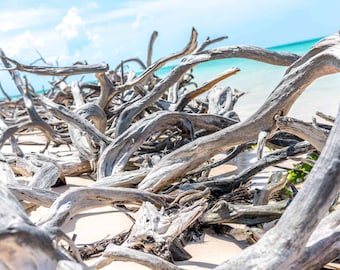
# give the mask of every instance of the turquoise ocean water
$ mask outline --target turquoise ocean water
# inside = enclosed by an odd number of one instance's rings
[[[218,74],[232,67],[237,67],[242,70],[235,75],[219,83],[219,85],[228,86],[235,88],[246,93],[245,95],[241,97],[236,105],[235,110],[243,120],[255,112],[262,104],[266,98],[279,83],[282,78],[286,68],[244,59],[224,59],[203,63],[196,66],[193,71],[194,80],[199,86],[213,78]],[[316,111],[321,111],[327,114],[336,115],[340,99],[340,73],[319,78],[306,89],[293,106],[289,115],[308,121],[312,118]],[[271,50],[296,53],[301,55],[307,52],[320,38],[315,39],[267,48]],[[167,75],[174,66],[169,66],[163,68],[157,72],[158,76],[163,77]],[[48,78],[43,78],[47,82]],[[77,79],[73,77],[72,80]],[[0,92],[0,99],[2,97]]]
[[[241,97],[235,107],[235,110],[239,115],[242,120],[250,116],[260,107],[267,97],[275,88],[280,82],[287,67],[275,66],[251,60],[241,59],[224,59],[203,63],[195,67],[193,73],[195,77],[195,81],[200,85],[216,76],[218,74],[232,67],[237,67],[242,70],[235,75],[219,83],[219,85],[228,86],[235,88],[246,93],[245,95]],[[297,117],[306,121],[310,121],[317,110],[335,116],[340,102],[340,73],[319,78],[310,85],[299,98],[293,106],[289,114],[291,116]],[[322,38],[310,40],[267,48],[275,51],[290,52],[302,55],[308,51],[313,45]],[[164,75],[170,71],[171,66],[160,71],[159,75]]]

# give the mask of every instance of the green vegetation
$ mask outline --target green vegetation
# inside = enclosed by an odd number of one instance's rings
[[[298,162],[300,163],[295,164],[294,168],[290,170],[288,170],[288,174],[287,177],[290,182],[294,184],[297,184],[303,182],[306,178],[311,170],[313,166],[307,163],[303,162]],[[313,161],[317,160],[318,156],[318,154],[317,154],[313,152],[313,153],[307,155],[306,159],[309,160]]]

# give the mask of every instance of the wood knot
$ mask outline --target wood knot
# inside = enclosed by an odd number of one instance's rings
[[[280,119],[281,115],[280,114],[276,114],[274,117],[274,120],[277,121]]]

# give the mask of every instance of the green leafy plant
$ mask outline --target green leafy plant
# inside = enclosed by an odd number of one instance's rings
[[[288,170],[288,173],[287,178],[291,183],[296,184],[303,182],[307,177],[313,166],[307,163],[303,162],[298,162],[300,163],[295,164],[294,168],[290,170]],[[318,157],[319,156],[315,153],[311,153],[307,155],[306,159],[308,159],[312,161],[316,161]]]
[[[284,196],[289,198],[293,198],[294,195],[293,192],[290,187],[285,186],[281,191],[281,192]]]

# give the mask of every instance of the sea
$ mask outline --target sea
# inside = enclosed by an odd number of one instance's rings
[[[241,71],[219,83],[218,86],[229,86],[233,88],[246,93],[236,103],[235,110],[242,121],[251,115],[263,104],[267,97],[281,81],[287,67],[277,66],[264,63],[252,60],[242,59],[225,59],[206,62],[198,65],[193,70],[194,80],[199,86],[210,80],[220,73],[232,67],[238,67]],[[311,121],[317,110],[329,115],[336,116],[340,102],[340,72],[339,74],[329,75],[320,78],[316,80],[309,86],[305,90],[292,107],[288,115],[306,121]],[[309,51],[314,44],[323,38],[316,38],[308,40],[267,48],[267,49],[275,51],[296,53],[302,55]],[[169,72],[173,67],[166,67],[159,71],[158,75],[163,76]]]
[[[233,88],[246,93],[238,101],[234,109],[242,120],[252,115],[262,104],[280,82],[287,67],[276,66],[246,59],[224,59],[206,62],[198,65],[193,68],[193,81],[199,86],[215,77],[218,74],[232,67],[238,67],[241,71],[219,83],[217,86],[229,86]],[[340,74],[333,74],[318,79],[311,84],[298,99],[290,110],[289,115],[306,121],[311,121],[317,110],[329,115],[335,116],[338,110],[340,99]],[[322,38],[315,38],[315,39],[296,42],[268,48],[267,49],[275,51],[296,53],[302,55],[309,51],[313,45]],[[174,67],[174,65],[169,65],[161,69],[156,73],[160,78],[168,75]],[[4,98],[0,92],[0,99]],[[10,91],[9,93],[12,97],[18,93],[12,95]],[[204,99],[204,95],[200,98]]]

